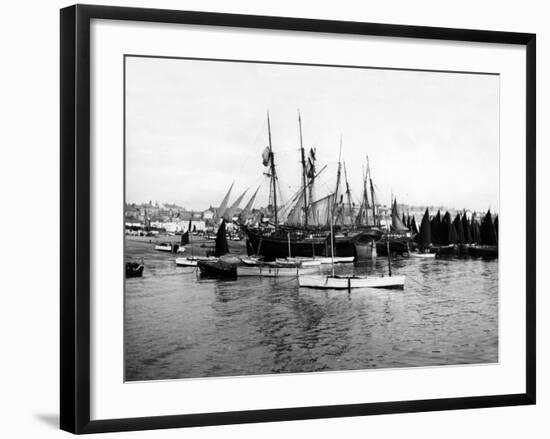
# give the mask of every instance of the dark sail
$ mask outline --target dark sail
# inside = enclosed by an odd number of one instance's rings
[[[189,221],[188,228],[186,232],[182,234],[180,244],[182,246],[189,244],[189,236],[191,229],[192,220],[190,219]]]
[[[499,230],[498,232],[499,219],[497,214],[494,221],[494,226],[496,235],[497,245],[498,243],[498,236]]]
[[[482,221],[481,228],[481,243],[484,245],[497,245],[497,238],[495,229],[490,211],[489,209],[487,213]]]
[[[450,213],[447,211],[444,216],[442,221],[441,230],[442,232],[440,238],[440,244],[444,245],[448,245],[455,244],[457,240],[456,232],[453,225],[451,221]]]
[[[475,213],[474,213],[472,217],[471,223],[471,227],[472,243],[477,244],[481,244],[481,235],[480,226],[477,220]]]
[[[432,243],[437,245],[441,244],[441,217],[439,209],[436,215],[431,221],[430,226],[431,224],[431,237]]]
[[[432,241],[431,234],[431,227],[428,208],[425,213],[422,219],[419,232],[417,236],[417,242],[421,248],[425,248],[429,247]],[[414,222],[414,216],[413,219]]]
[[[186,232],[181,235],[180,245],[183,246],[189,244],[189,230],[186,231]]]
[[[414,216],[412,216],[412,218],[410,222],[410,228],[412,233],[415,234],[415,235],[419,233],[419,230]],[[429,218],[428,220],[428,225],[429,223]]]
[[[466,243],[464,231],[462,224],[461,217],[460,219],[460,214],[457,213],[457,214],[453,222],[453,225],[455,229],[457,236],[457,243],[462,244]]]
[[[464,234],[464,243],[468,243],[468,244],[472,243],[472,239],[470,222],[467,218],[466,214],[464,211],[462,218],[462,226]]]
[[[228,243],[226,237],[226,223],[224,218],[218,229],[215,242],[215,251],[214,256],[219,257],[228,253],[229,253]]]

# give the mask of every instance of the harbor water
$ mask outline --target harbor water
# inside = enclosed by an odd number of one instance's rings
[[[195,268],[176,267],[174,254],[155,251],[149,238],[126,237],[126,260],[145,261],[143,277],[125,279],[125,377],[126,381],[266,374],[490,363],[498,362],[498,260],[443,258],[434,259],[398,258],[392,260],[393,273],[406,276],[405,288],[401,290],[366,289],[347,291],[320,290],[299,288],[297,278],[241,278],[237,280],[201,280]],[[384,256],[371,260],[337,266],[337,272],[344,273],[387,275],[388,263]],[[232,243],[231,253],[245,253],[244,242]],[[330,274],[330,265],[321,270]]]

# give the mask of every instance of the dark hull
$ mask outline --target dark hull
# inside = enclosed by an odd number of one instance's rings
[[[468,248],[468,255],[473,257],[492,258],[498,258],[498,246],[492,246],[486,245],[488,246],[472,246]]]
[[[143,273],[144,267],[143,265],[134,263],[127,263],[126,266],[126,277],[128,278],[137,277],[141,277]]]
[[[296,257],[330,256],[331,254],[329,235],[320,237],[306,238],[290,238],[290,256],[289,253],[289,239],[284,237],[272,236],[265,236],[258,232],[245,228],[249,243],[247,247],[249,254],[256,254],[264,256],[265,260],[269,261],[277,258]],[[335,241],[334,256],[356,256],[355,242],[360,235],[358,234],[352,236],[336,236]]]
[[[199,269],[201,277],[205,278],[220,279],[233,279],[237,277],[237,272],[236,265],[232,264],[225,263],[220,261],[213,262],[209,261],[198,261],[197,265]]]

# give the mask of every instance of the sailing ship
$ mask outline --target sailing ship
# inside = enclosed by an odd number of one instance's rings
[[[320,256],[328,257],[332,252],[338,257],[357,257],[356,245],[366,236],[371,240],[379,238],[381,234],[379,230],[357,227],[354,220],[349,188],[346,175],[346,195],[348,199],[347,206],[344,201],[344,194],[341,189],[341,180],[342,162],[339,158],[336,188],[335,192],[314,201],[315,193],[314,188],[315,180],[324,169],[316,172],[316,152],[314,148],[310,148],[307,158],[303,143],[301,115],[298,111],[298,120],[301,163],[301,175],[302,185],[299,191],[292,198],[286,218],[282,218],[277,200],[278,182],[271,132],[271,124],[268,112],[267,117],[268,145],[262,155],[262,161],[267,170],[267,175],[270,179],[270,198],[273,215],[271,228],[253,228],[241,223],[241,227],[248,239],[248,253],[262,255],[267,261],[293,256],[314,258]],[[338,210],[338,218],[336,224],[337,232],[333,240],[329,240],[328,225],[328,216],[336,213],[328,210],[329,205]],[[339,197],[341,201],[338,205],[335,201]]]

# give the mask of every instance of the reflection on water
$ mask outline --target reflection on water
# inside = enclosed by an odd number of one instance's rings
[[[378,368],[498,362],[498,261],[443,259],[400,259],[392,261],[393,272],[407,276],[404,290],[369,289],[346,291],[299,289],[296,279],[283,278],[277,279],[243,278],[236,281],[199,280],[193,268],[176,267],[173,255],[152,251],[149,243],[127,241],[127,257],[144,258],[146,267],[143,278],[126,279],[125,296],[125,360],[127,380],[142,380]],[[388,272],[385,257],[355,265],[337,266],[338,272],[363,274]]]

